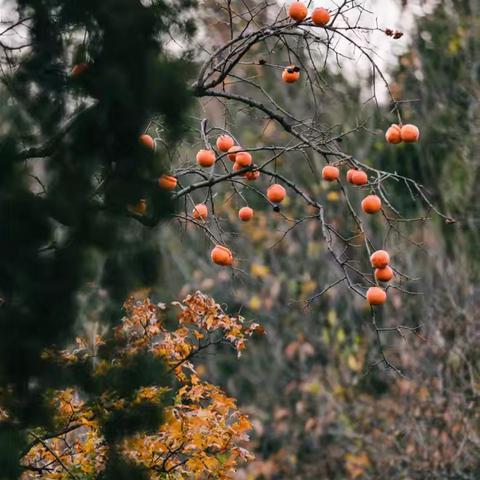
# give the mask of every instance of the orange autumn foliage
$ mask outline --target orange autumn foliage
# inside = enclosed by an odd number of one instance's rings
[[[48,400],[54,409],[60,433],[42,442],[33,441],[21,460],[25,470],[21,480],[71,480],[73,472],[79,478],[99,478],[108,458],[107,444],[101,434],[99,417],[140,404],[163,405],[163,420],[157,428],[147,433],[138,433],[123,440],[117,447],[123,456],[144,468],[150,480],[200,478],[230,479],[240,464],[253,459],[253,455],[244,447],[251,425],[246,415],[237,409],[235,400],[227,395],[220,388],[201,379],[193,362],[198,352],[221,341],[232,346],[239,357],[246,346],[247,339],[255,333],[263,334],[263,328],[256,323],[247,324],[242,317],[229,315],[211,298],[197,292],[178,302],[153,304],[149,299],[141,300],[129,299],[124,306],[126,314],[121,323],[114,331],[114,337],[78,337],[76,346],[70,350],[44,352],[44,359],[67,365],[96,362],[96,377],[111,375],[111,370],[125,363],[135,354],[144,353],[163,359],[180,386],[174,393],[169,387],[151,385],[142,387],[126,396],[111,392],[98,398],[85,400],[79,392],[69,389],[52,392]],[[114,350],[114,361],[107,362],[97,358],[97,348],[103,345]],[[165,322],[170,312],[176,313],[176,325],[168,328]]]

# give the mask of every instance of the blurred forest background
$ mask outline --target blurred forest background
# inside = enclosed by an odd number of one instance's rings
[[[480,479],[480,201],[480,5],[478,0],[392,0],[392,11],[383,0],[367,2],[377,18],[406,33],[401,46],[379,48],[394,96],[409,101],[401,105],[404,120],[421,126],[422,142],[393,148],[384,141],[384,127],[394,119],[386,96],[372,97],[372,80],[364,66],[328,64],[320,76],[324,93],[316,98],[323,123],[339,131],[357,130],[341,139],[343,148],[368,164],[410,177],[425,186],[437,208],[456,220],[453,224],[429,211],[426,222],[411,192],[401,184],[389,192],[402,212],[421,221],[404,224],[401,233],[372,220],[370,230],[384,240],[399,269],[419,280],[403,285],[412,295],[389,289],[389,301],[378,315],[386,357],[401,371],[401,375],[379,364],[380,356],[367,305],[341,284],[313,302],[307,300],[337,278],[317,223],[304,222],[287,231],[288,225],[256,196],[245,194],[256,215],[250,223],[238,224],[237,211],[243,204],[221,189],[215,199],[216,213],[239,258],[239,270],[220,269],[209,262],[210,244],[193,225],[179,226],[177,219],[165,219],[160,228],[148,232],[133,222],[126,231],[115,218],[104,222],[81,217],[88,241],[74,246],[87,257],[89,274],[101,263],[94,248],[108,252],[106,273],[99,282],[80,287],[87,274],[68,255],[58,267],[61,272],[74,268],[71,280],[81,301],[55,340],[62,342],[72,330],[96,334],[101,320],[118,316],[118,305],[104,307],[108,293],[119,304],[133,283],[139,298],[148,295],[156,301],[169,302],[199,290],[215,298],[231,314],[238,313],[265,326],[266,335],[251,340],[248,351],[239,359],[220,346],[197,355],[196,362],[199,374],[237,399],[240,409],[248,414],[253,426],[250,448],[257,458],[237,473],[237,480],[268,479]],[[125,85],[118,80],[118,91],[105,87],[111,80],[107,65],[98,73],[106,83],[98,91],[87,85],[99,99],[105,128],[98,132],[85,128],[82,139],[91,138],[100,152],[109,136],[137,138],[136,127],[158,111],[171,119],[162,135],[182,138],[167,157],[188,164],[201,146],[198,131],[199,121],[207,116],[210,124],[231,129],[249,147],[285,142],[286,134],[271,122],[246,108],[227,108],[215,99],[203,100],[192,107],[182,83],[191,73],[194,57],[178,63],[165,60],[158,70],[148,67],[148,57],[137,64],[139,72],[161,80],[163,72],[172,72],[163,83],[142,82],[132,73],[128,85],[140,100],[138,117],[110,132],[109,125],[120,114],[109,103],[123,96]],[[321,160],[312,153],[295,153],[277,161],[284,174],[326,204],[330,221],[340,230],[350,228],[336,184],[321,182]],[[244,69],[300,118],[307,117],[312,104],[311,93],[304,88],[290,89],[256,65]],[[230,38],[214,1],[206,0],[194,16],[197,33],[192,37],[208,52]],[[85,207],[81,186],[88,184],[94,167],[84,167],[78,192],[66,191],[58,184],[58,194],[77,200],[75,215]],[[281,210],[289,218],[301,218],[304,207],[292,198]],[[30,375],[35,356],[20,367],[3,368],[2,375]],[[128,194],[132,202],[139,198],[138,184],[145,185],[126,162],[126,179],[132,174],[135,181]],[[60,323],[75,301],[69,298],[53,312],[41,304]],[[4,365],[18,347],[11,336],[2,341]],[[26,423],[39,421],[31,412],[34,397],[16,410],[23,412]],[[168,215],[173,207],[161,193],[156,199],[166,208],[158,216]],[[0,447],[11,444],[12,432],[0,430]],[[188,20],[177,27],[190,40],[194,32]],[[190,115],[188,131],[176,130],[186,111]],[[137,108],[131,97],[122,104],[122,114]],[[174,39],[167,48],[181,52],[184,40]],[[66,147],[87,158],[80,142]],[[0,183],[4,189],[17,174],[13,170]],[[150,49],[150,39],[138,39],[140,49]],[[178,202],[177,211],[191,212],[191,206]],[[28,202],[16,212],[20,217],[30,210]],[[13,251],[14,244],[5,240],[2,251]],[[63,116],[70,106],[67,98],[59,109]],[[109,478],[123,478],[112,465]],[[286,56],[279,52],[275,62],[284,65]],[[36,354],[45,346],[42,338],[34,348]],[[163,173],[169,166],[156,166],[155,173]],[[114,63],[123,63],[121,47]],[[46,95],[40,108],[47,106],[52,98]],[[141,158],[136,144],[127,147]],[[40,236],[34,246],[43,245],[46,237]],[[148,103],[160,84],[161,93]],[[122,155],[113,146],[108,155]],[[18,392],[29,382],[22,377]],[[397,11],[406,24],[391,16]],[[238,82],[237,94],[248,85]],[[137,62],[133,52],[125,61]],[[42,118],[56,110],[52,104]],[[28,123],[20,114],[16,124]],[[0,287],[7,291],[8,275]],[[375,44],[384,37],[375,32]],[[206,200],[195,192],[197,203]],[[168,9],[169,18],[179,18]],[[397,329],[398,324],[414,331]],[[8,217],[8,205],[1,214]]]

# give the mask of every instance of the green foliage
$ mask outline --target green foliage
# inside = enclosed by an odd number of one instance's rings
[[[1,95],[7,105],[2,108],[0,199],[0,294],[1,300],[0,378],[2,402],[12,414],[0,431],[0,468],[2,479],[17,478],[21,433],[33,425],[49,425],[52,418],[40,399],[47,387],[59,384],[58,372],[38,359],[47,346],[64,344],[69,339],[81,311],[79,300],[92,287],[102,289],[104,308],[99,316],[108,319],[131,289],[153,285],[159,274],[160,252],[150,230],[141,224],[155,225],[174,207],[153,180],[166,170],[165,151],[150,152],[140,145],[138,139],[154,116],[162,122],[162,141],[168,146],[183,136],[191,100],[188,82],[192,69],[186,52],[184,58],[176,58],[166,45],[166,37],[173,34],[183,38],[194,32],[188,9],[193,3],[156,1],[145,7],[139,0],[18,0],[15,6],[19,17],[26,19],[29,47],[10,57],[10,70],[4,74]],[[124,421],[125,428],[115,432],[116,436],[143,426],[147,420],[151,427],[161,419],[157,412],[137,411]],[[130,386],[143,378],[139,373],[160,372],[157,365],[139,365],[118,373],[116,380]],[[85,371],[78,370],[68,381],[92,389]],[[148,207],[145,215],[130,214],[128,206],[146,198]],[[71,65],[85,63],[87,68],[77,76],[70,76]],[[121,478],[115,473],[107,472],[105,478]],[[115,471],[122,468],[119,460]]]

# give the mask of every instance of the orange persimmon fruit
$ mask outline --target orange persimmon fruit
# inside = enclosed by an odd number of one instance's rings
[[[314,9],[311,16],[312,17],[312,21],[315,25],[320,26],[325,26],[329,23],[330,19],[330,14],[328,10],[324,8],[320,7]]]
[[[353,185],[362,186],[368,183],[368,178],[367,173],[361,170],[357,170],[352,173],[351,178],[351,182]]]
[[[352,168],[347,171],[346,178],[347,182],[352,183],[352,179],[353,173],[357,171],[357,169],[356,168]]]
[[[196,205],[195,206],[192,213],[194,219],[198,220],[200,219],[205,220],[208,216],[208,208],[205,204],[201,203]]]
[[[384,303],[387,299],[387,295],[385,291],[381,288],[377,287],[373,287],[369,288],[366,295],[368,303],[371,305],[380,305]]]
[[[153,138],[150,135],[146,134],[142,134],[139,138],[140,143],[145,147],[151,150],[155,150],[155,142]]]
[[[238,214],[239,218],[244,222],[247,222],[251,220],[251,219],[254,215],[254,211],[252,208],[248,207],[243,207],[239,210]]]
[[[381,199],[376,195],[369,195],[363,199],[361,203],[362,208],[364,212],[370,214],[374,214],[380,211],[382,206]]]
[[[338,168],[329,164],[322,169],[322,178],[326,181],[334,181],[338,179],[340,174],[340,172]]]
[[[89,65],[88,63],[80,63],[73,66],[71,71],[70,76],[72,79],[76,79],[80,76],[88,69]]]
[[[232,148],[233,147],[235,142],[234,142],[233,138],[228,135],[222,135],[217,138],[216,143],[217,148],[222,152],[228,152],[230,148]]]
[[[306,18],[308,14],[308,10],[306,5],[304,3],[297,1],[298,2],[293,2],[289,7],[288,13],[290,17],[291,18],[297,22],[301,22],[302,21]]]
[[[229,266],[233,264],[233,256],[231,251],[227,247],[220,245],[216,245],[211,252],[211,258],[214,263],[218,265],[225,266]]]
[[[414,143],[418,141],[420,137],[420,132],[418,128],[414,125],[410,124],[406,124],[401,127],[401,140],[407,143]]]
[[[300,72],[298,68],[293,65],[292,65],[285,68],[282,74],[282,78],[284,82],[289,83],[294,83],[299,80],[300,76]]]
[[[242,147],[238,146],[232,146],[228,151],[228,158],[233,162],[237,161],[236,160],[236,154],[241,151],[242,151]]]
[[[236,162],[235,162],[232,168],[232,172],[233,171],[235,172],[240,170],[244,168],[244,167]]]
[[[371,255],[370,259],[372,267],[377,268],[384,268],[389,265],[390,261],[390,257],[388,252],[384,250],[378,250]]]
[[[387,130],[385,136],[386,139],[388,143],[395,144],[401,143],[402,140],[401,135],[401,130],[400,126],[396,124],[392,124]]]
[[[159,179],[159,187],[165,190],[170,191],[174,190],[177,186],[177,180],[175,176],[163,174]]]
[[[141,199],[134,205],[129,205],[129,209],[135,213],[139,214],[140,215],[144,215],[146,211],[147,207],[147,202],[145,199]]]
[[[283,201],[286,195],[286,191],[284,187],[278,184],[273,184],[268,188],[267,193],[267,197],[271,202],[275,203],[279,203]]]
[[[247,171],[244,176],[245,176],[246,179],[250,181],[254,181],[258,179],[260,176],[260,171],[256,170],[254,171]]]
[[[252,156],[249,152],[242,151],[237,153],[236,152],[236,157],[235,162],[243,168],[251,165],[253,161]]]
[[[211,167],[215,162],[215,158],[216,160],[215,154],[212,150],[208,150],[202,149],[197,153],[196,158],[197,163],[201,166],[206,168]]]
[[[385,282],[389,282],[394,277],[394,273],[392,268],[388,265],[383,268],[377,268],[375,271],[375,277],[378,281]]]

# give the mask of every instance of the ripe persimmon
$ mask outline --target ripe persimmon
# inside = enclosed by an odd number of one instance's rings
[[[401,140],[407,143],[414,143],[418,141],[420,137],[420,132],[418,128],[414,125],[410,124],[406,124],[401,127]]]
[[[380,305],[386,302],[387,296],[386,292],[381,288],[377,287],[372,287],[368,289],[366,296],[368,301],[370,305]]]
[[[139,138],[140,143],[147,148],[151,150],[155,150],[155,142],[153,138],[149,135],[147,134],[142,134]]]
[[[386,267],[382,268],[377,268],[375,271],[375,277],[378,281],[385,282],[389,282],[394,277],[394,273],[392,268],[387,265]]]
[[[289,6],[289,8],[288,13],[291,18],[297,22],[301,22],[302,21],[306,18],[308,14],[308,10],[306,5],[303,3],[298,1],[293,3]]]
[[[300,70],[297,66],[292,65],[285,68],[282,74],[282,78],[284,82],[289,83],[294,83],[299,80],[300,76]]]
[[[147,207],[147,202],[145,199],[141,199],[134,205],[129,205],[129,210],[140,215],[144,215],[146,211]]]
[[[196,204],[194,208],[192,214],[194,218],[194,219],[198,220],[200,219],[205,220],[208,216],[208,208],[205,204],[201,203],[203,204]]]
[[[383,250],[378,250],[371,255],[370,259],[372,267],[377,268],[384,268],[389,265],[390,261],[390,257],[387,251]]]
[[[235,162],[243,168],[251,165],[253,160],[252,156],[249,152],[241,151],[237,153],[236,152],[236,157]]]
[[[340,172],[338,168],[329,164],[322,169],[322,178],[326,181],[334,181],[338,179],[340,174]]]
[[[330,19],[330,14],[328,10],[324,8],[320,7],[321,8],[315,8],[312,13],[311,18],[312,16],[312,21],[315,25],[320,26],[325,26],[329,23]]]
[[[236,154],[240,151],[242,151],[242,147],[238,146],[232,146],[228,151],[228,158],[233,162],[237,161],[236,160]]]
[[[361,170],[355,170],[351,176],[351,183],[355,185],[360,186],[364,185],[368,183],[368,178],[367,173]]]
[[[254,181],[258,179],[260,176],[260,171],[256,170],[254,171],[249,171],[244,174],[245,178],[250,181]]]
[[[244,222],[249,222],[254,215],[254,212],[252,208],[248,207],[243,207],[239,210],[238,214],[239,218]]]
[[[174,190],[177,186],[177,180],[175,176],[163,174],[159,179],[159,185],[162,189],[170,191]]]
[[[234,147],[234,142],[233,138],[228,135],[222,135],[218,137],[216,141],[216,145],[218,149],[219,150],[223,152],[228,152],[230,148]]]
[[[388,143],[395,144],[401,143],[402,140],[401,135],[401,130],[400,126],[396,124],[392,124],[387,130],[385,136],[386,139]]]
[[[284,187],[278,184],[273,184],[268,188],[267,193],[267,197],[271,202],[275,203],[279,203],[283,201],[286,195],[286,191]]]
[[[357,171],[356,167],[348,170],[346,176],[346,180],[350,183],[352,183],[352,177],[353,173]]]
[[[227,247],[220,245],[216,245],[211,252],[211,258],[214,263],[223,266],[229,266],[233,264],[233,256],[231,251]]]
[[[201,166],[206,168],[210,167],[214,164],[216,159],[215,154],[212,150],[208,150],[202,149],[197,153],[196,158],[197,163]]]
[[[364,212],[370,214],[374,214],[380,211],[382,206],[381,199],[376,195],[369,195],[363,199],[361,203],[362,208]]]
[[[72,79],[76,79],[80,76],[87,70],[89,66],[88,63],[80,63],[73,66],[71,71],[70,76]]]
[[[240,170],[244,168],[244,167],[239,164],[236,162],[235,162],[232,168],[232,172],[233,171],[235,172]]]

